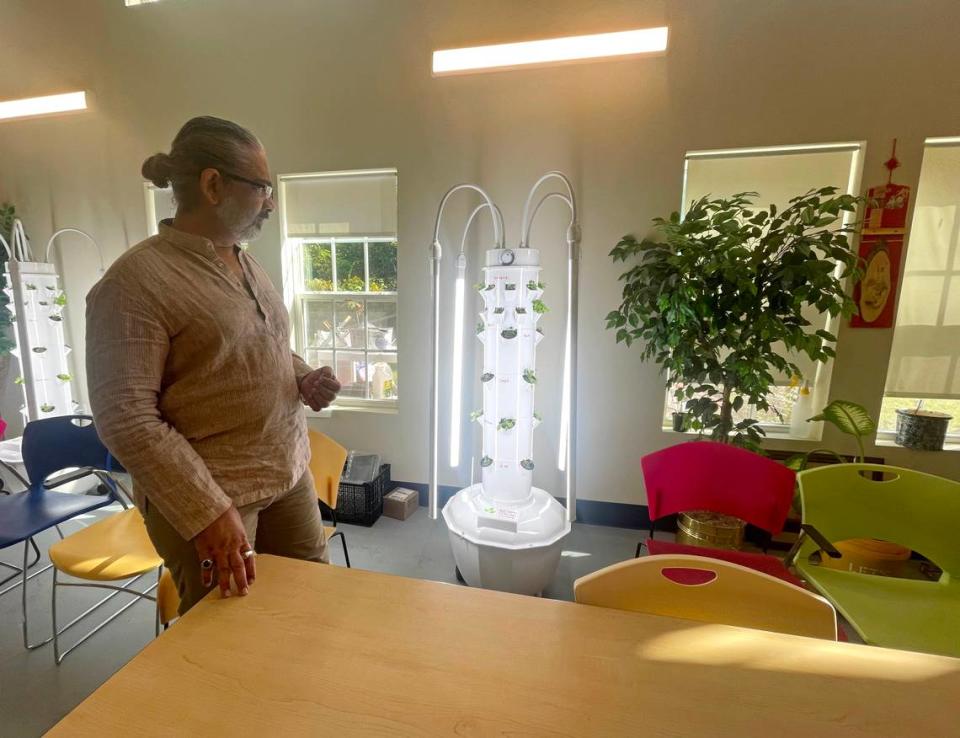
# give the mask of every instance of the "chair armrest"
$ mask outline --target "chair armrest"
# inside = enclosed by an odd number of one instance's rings
[[[14,476],[23,484],[25,489],[29,489],[30,485],[28,480],[23,477],[17,470],[17,469],[10,464],[4,461],[0,460],[0,465]]]
[[[837,549],[833,545],[822,533],[813,526],[808,524],[801,524],[802,531],[806,532],[823,551],[831,558],[837,559],[842,557],[842,553]]]
[[[51,489],[82,478],[92,474],[96,475],[96,471],[91,467],[84,467],[69,473],[57,477],[55,481],[51,482],[44,481],[44,487]]]
[[[133,504],[133,496],[130,490],[117,478],[111,473],[101,470],[91,469],[92,473],[96,475],[100,481],[108,486],[111,490],[116,498],[124,509],[129,509]],[[123,492],[123,496],[117,493],[117,486]]]
[[[107,472],[90,467],[84,467],[65,475],[59,477],[53,482],[45,483],[46,488],[50,489],[82,478],[91,475],[96,476],[102,484],[106,485],[113,497],[118,501],[124,509],[129,509],[132,504],[132,495],[126,487],[117,479]],[[129,502],[115,491],[118,485],[123,491],[130,502]]]
[[[840,558],[842,554],[822,533],[813,526],[808,524],[801,524],[801,530],[795,543],[788,553],[785,559],[785,565],[789,567],[793,564],[797,556],[806,536],[808,536],[831,558]]]

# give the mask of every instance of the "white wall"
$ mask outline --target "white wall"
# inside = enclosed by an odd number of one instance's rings
[[[493,0],[482,3],[459,0],[177,0],[128,9],[117,0],[6,0],[0,15],[5,45],[0,73],[0,100],[84,87],[93,92],[94,112],[54,119],[0,123],[0,198],[15,200],[34,239],[44,241],[55,226],[75,225],[96,234],[110,259],[146,235],[139,167],[145,156],[167,147],[180,124],[195,114],[215,114],[239,120],[262,137],[275,173],[389,167],[399,170],[401,401],[398,415],[340,414],[317,425],[348,446],[379,450],[393,463],[395,479],[426,481],[429,287],[426,252],[437,202],[449,185],[468,179],[487,186],[502,208],[514,242],[526,187],[542,172],[556,167],[572,175],[582,204],[579,488],[581,498],[642,503],[639,456],[677,440],[659,429],[664,392],[656,368],[615,343],[602,318],[618,304],[620,271],[606,255],[624,232],[644,233],[651,218],[679,207],[684,151],[728,147],[866,140],[865,185],[884,182],[890,140],[899,137],[900,181],[916,184],[924,136],[960,134],[960,47],[955,43],[960,5],[952,0],[865,3],[848,0]],[[658,58],[438,79],[429,73],[431,49],[665,24],[671,26],[670,52]],[[831,393],[879,409],[892,331],[842,329]],[[544,296],[554,308],[544,324],[548,337],[541,345],[539,410],[549,419],[559,413],[546,399],[557,396],[562,298],[552,289]],[[91,254],[65,243],[64,272],[74,317],[69,326],[75,347],[82,348],[81,299],[96,277]],[[960,478],[960,456],[883,448],[887,460]],[[549,470],[557,424],[547,422],[537,442],[537,484],[559,491],[561,479]],[[279,228],[275,219],[254,251],[277,281],[280,277]],[[559,244],[549,244],[545,277],[550,286],[563,284]],[[559,207],[538,229],[545,236],[563,222]],[[851,445],[828,430],[824,443],[845,451]],[[467,469],[441,475],[446,484],[466,481]]]

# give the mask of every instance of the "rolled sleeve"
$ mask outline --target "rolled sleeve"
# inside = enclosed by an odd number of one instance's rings
[[[298,389],[304,378],[314,370],[311,366],[304,361],[305,360],[295,353],[292,353],[292,360]]]
[[[191,540],[231,506],[231,499],[216,482],[204,462],[185,437],[163,419],[158,404],[165,364],[170,347],[168,330],[158,316],[121,285],[108,276],[95,286],[87,298],[86,368],[91,407],[98,433],[110,451],[132,475],[136,485],[185,540]]]

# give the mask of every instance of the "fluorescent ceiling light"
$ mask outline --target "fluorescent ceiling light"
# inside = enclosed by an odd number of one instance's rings
[[[558,38],[534,41],[434,51],[433,56],[433,72],[434,76],[489,70],[500,70],[528,66],[539,66],[583,60],[593,60],[663,52],[667,49],[668,27],[658,27],[628,31]]]
[[[159,0],[125,0],[125,4],[127,7],[136,6],[156,2]]]
[[[46,115],[70,111],[83,110],[87,108],[86,93],[82,91],[62,94],[31,98],[5,101],[0,102],[0,120]]]

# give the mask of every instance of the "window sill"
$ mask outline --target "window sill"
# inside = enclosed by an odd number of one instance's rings
[[[305,407],[306,418],[310,419],[329,419],[336,413],[351,413],[385,415],[397,415],[399,410],[396,404],[347,405],[334,404],[330,407],[318,412]]]
[[[783,426],[760,426],[764,429],[766,439],[775,441],[784,440],[804,442],[819,442],[822,438],[822,430],[808,436],[800,436],[792,435],[787,427]],[[676,432],[670,427],[665,425],[660,428],[665,433],[692,438],[696,438],[699,434],[694,431],[686,431]]]
[[[892,438],[878,437],[875,441],[875,445],[878,447],[897,448],[922,453],[960,452],[960,440],[948,438],[945,443],[942,451],[925,451],[916,449],[912,449],[898,444]]]

